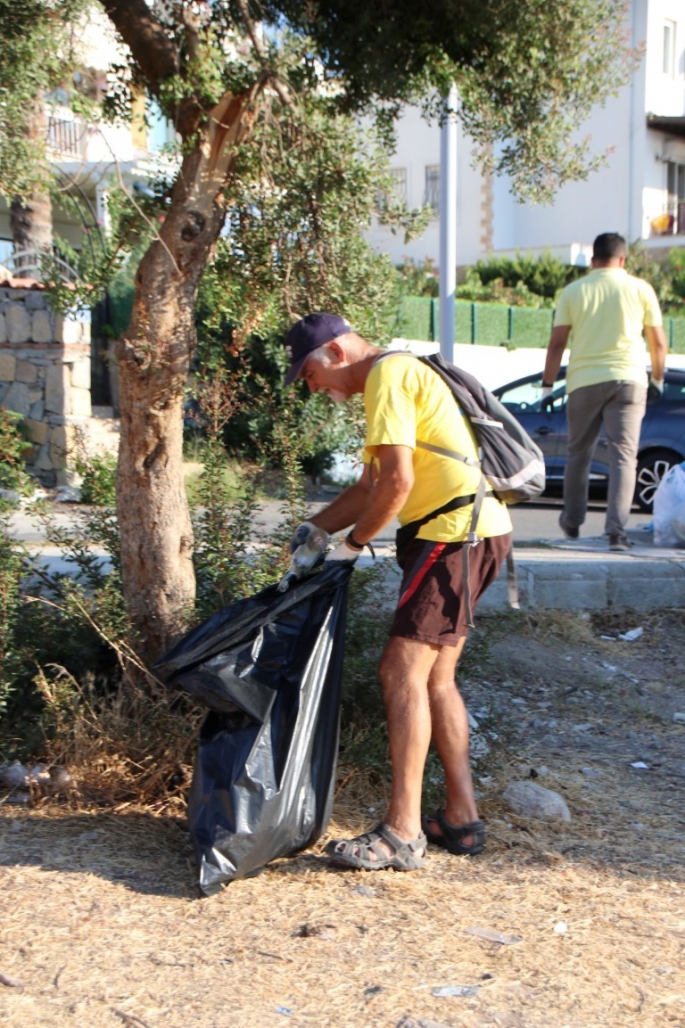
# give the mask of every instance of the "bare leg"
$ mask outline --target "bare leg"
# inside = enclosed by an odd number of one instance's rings
[[[431,712],[428,695],[428,682],[433,668],[444,648],[399,637],[391,637],[381,659],[379,670],[387,716],[392,775],[391,801],[386,820],[389,826],[401,837],[407,840],[417,838],[421,831],[421,797],[424,767],[431,737]]]
[[[473,787],[469,758],[469,736],[467,711],[455,683],[455,670],[465,642],[464,637],[457,647],[443,647],[433,667],[428,683],[433,739],[445,773],[447,798],[444,817],[450,825],[457,826],[471,823],[479,818]],[[431,832],[440,835],[440,827],[434,820],[429,819]],[[463,839],[464,845],[469,845],[474,841],[470,835]]]
[[[447,794],[446,819],[451,824],[458,825],[472,822],[478,819],[468,756],[468,721],[465,707],[454,681],[455,668],[465,641],[455,647],[439,646],[391,636],[380,661],[379,672],[386,710],[392,774],[391,796],[386,823],[397,836],[406,841],[417,839],[421,833],[421,804],[424,767],[432,735],[445,770]],[[431,821],[431,830],[440,835],[440,827]],[[473,841],[471,836],[462,840],[467,846]],[[383,848],[391,855],[390,849],[383,842]]]
[[[398,637],[390,637],[379,664],[379,674],[386,708],[392,775],[391,800],[385,822],[398,837],[406,842],[418,839],[421,834],[421,801],[424,766],[431,738],[431,714],[428,696],[428,682],[432,669],[441,651],[440,647]],[[352,856],[360,856],[360,847],[355,840],[335,842],[337,850],[352,845]],[[377,844],[389,857],[393,852],[384,839]],[[369,854],[368,860],[379,859]]]

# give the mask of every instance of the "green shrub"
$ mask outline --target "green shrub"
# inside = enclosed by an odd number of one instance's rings
[[[505,289],[518,289],[522,284],[529,293],[553,301],[563,287],[583,275],[586,269],[566,264],[550,254],[535,257],[518,253],[515,258],[505,257],[492,257],[485,261],[478,261],[472,271],[484,286],[499,280]]]
[[[112,454],[106,453],[79,459],[75,461],[75,468],[78,474],[82,476],[81,499],[82,503],[98,506],[114,506],[116,502],[116,486],[117,458]]]
[[[25,455],[27,447],[25,426],[22,416],[12,411],[0,409],[0,489],[3,493],[0,497],[0,509],[11,507],[16,497],[31,491],[31,480],[25,470]]]

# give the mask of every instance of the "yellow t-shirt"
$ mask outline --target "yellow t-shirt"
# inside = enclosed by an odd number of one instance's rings
[[[661,326],[662,319],[658,300],[651,285],[629,274],[622,268],[596,268],[580,279],[568,285],[560,294],[554,318],[554,326],[570,326],[569,344],[570,356],[566,380],[568,393],[578,388],[609,381],[633,381],[646,385],[646,353],[643,326]]]
[[[414,485],[398,517],[401,526],[418,519],[443,505],[456,496],[474,494],[481,478],[480,471],[460,461],[416,447],[417,440],[477,458],[477,443],[468,424],[448,387],[432,369],[411,355],[398,353],[386,356],[376,362],[368,376],[363,393],[367,424],[363,463],[373,462],[375,449],[378,445],[405,445],[413,450]],[[465,540],[474,508],[468,505],[431,520],[419,529],[417,538],[440,542],[459,542]],[[482,538],[506,534],[513,529],[506,505],[491,495],[484,498],[476,530]]]

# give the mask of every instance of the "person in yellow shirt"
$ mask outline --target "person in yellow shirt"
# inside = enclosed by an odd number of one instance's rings
[[[650,285],[625,271],[626,240],[617,233],[602,233],[593,242],[592,272],[563,289],[559,297],[543,375],[543,395],[551,393],[567,345],[571,349],[566,378],[568,441],[568,453],[564,479],[564,505],[558,522],[567,537],[575,540],[586,517],[591,460],[602,425],[607,438],[609,455],[609,483],[605,528],[610,550],[621,551],[631,548],[626,529],[635,490],[638,444],[648,391],[644,334],[648,342],[652,373],[649,388],[654,395],[662,393],[667,344],[657,297]]]
[[[324,549],[331,534],[353,526],[345,538],[325,559],[354,560],[379,531],[396,517],[403,527],[427,517],[459,496],[461,503],[421,524],[414,538],[405,542],[397,556],[404,575],[389,637],[378,668],[387,715],[392,777],[391,801],[384,821],[374,829],[352,839],[331,841],[326,849],[335,864],[352,868],[414,870],[423,866],[428,841],[455,853],[475,855],[484,848],[485,827],[478,815],[469,762],[467,712],[455,684],[455,671],[468,631],[461,549],[469,528],[473,498],[481,476],[479,469],[425,448],[422,444],[458,451],[477,460],[477,446],[471,430],[447,385],[433,370],[409,354],[391,353],[371,345],[337,315],[317,312],[294,324],[285,340],[290,360],[286,384],[302,376],[312,392],[323,392],[336,402],[344,402],[357,392],[363,394],[367,424],[361,478],[295,531],[291,548],[319,545]],[[471,552],[469,581],[473,606],[498,573],[511,544],[511,523],[506,506],[490,494],[484,498],[477,529],[482,540]],[[445,770],[446,808],[427,816],[420,815],[423,773],[431,736]]]

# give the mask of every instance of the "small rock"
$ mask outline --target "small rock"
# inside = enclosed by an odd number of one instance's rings
[[[23,805],[27,806],[31,804],[31,792],[21,789],[13,789],[8,796],[3,802],[6,804],[10,804],[22,806]]]
[[[633,641],[641,637],[643,633],[643,627],[639,627],[624,633],[620,634],[618,638],[627,641]]]
[[[568,925],[564,922],[559,922],[555,924],[553,929],[556,934],[563,935],[567,934],[568,930]]]
[[[364,885],[356,886],[352,891],[357,894],[367,898],[374,898],[376,895],[376,890],[372,887]]]
[[[431,995],[438,998],[447,997],[472,997],[478,995],[479,990],[479,986],[462,986],[457,985],[453,986],[448,986],[434,987],[431,991]]]
[[[73,779],[70,773],[65,768],[53,767],[49,771],[49,780],[48,790],[54,794],[67,794],[70,790],[73,784]]]
[[[81,833],[74,837],[74,842],[90,842],[95,841],[99,838],[100,834],[99,830],[93,830]]]
[[[335,926],[331,924],[303,924],[293,933],[294,937],[303,938],[309,938],[316,937],[325,939],[329,939],[335,937]]]
[[[676,723],[685,723],[685,712],[676,712],[673,716],[673,721]]]
[[[396,1028],[449,1028],[445,1024],[436,1022],[432,1020],[419,1019],[415,1019],[409,1016],[405,1016],[397,1023]]]
[[[19,761],[12,764],[6,764],[0,765],[0,785],[9,788],[19,788],[27,786],[29,773],[25,767]]]
[[[601,777],[601,773],[597,770],[593,768],[589,767],[581,767],[581,772],[584,776],[588,777],[592,777],[596,778]]]
[[[81,502],[82,490],[80,486],[72,485],[64,485],[59,488],[54,496],[55,502],[62,503],[73,503],[77,504]]]
[[[475,759],[481,759],[486,756],[487,756],[490,751],[490,747],[487,741],[481,733],[474,733],[470,736],[469,747],[471,757]]]
[[[24,984],[21,980],[11,977],[0,972],[0,984],[6,987],[22,989]]]
[[[475,926],[473,927],[464,929],[465,933],[472,935],[487,941],[504,945],[512,945],[522,940],[519,936],[505,934],[493,929]]]
[[[511,783],[504,791],[502,797],[511,809],[517,814],[521,816],[547,821],[563,820],[567,822],[571,822],[571,816],[566,803],[559,794],[529,781]]]

